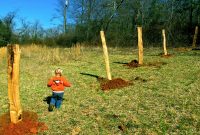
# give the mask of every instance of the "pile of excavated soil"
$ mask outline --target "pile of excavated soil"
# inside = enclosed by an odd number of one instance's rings
[[[125,64],[125,66],[127,66],[131,68],[135,68],[141,66],[139,67],[143,66],[147,66],[151,67],[152,66],[157,67],[161,67],[159,66],[164,65],[168,63],[160,62],[155,62],[147,64],[139,65],[138,61],[137,60],[133,60],[129,63]],[[163,57],[170,57],[173,55],[168,55],[164,56],[163,54]]]
[[[169,58],[173,56],[172,54],[168,54],[166,55],[162,54],[161,57],[165,58]]]
[[[22,115],[22,121],[21,121],[16,124],[10,122],[10,117],[9,113],[5,114],[1,116],[0,117],[0,135],[27,135],[36,134],[43,131],[48,129],[48,127],[44,124],[46,123],[38,122],[38,117],[36,113],[30,112],[23,112]]]
[[[126,81],[120,78],[116,78],[116,79],[109,80],[101,83],[100,85],[102,90],[106,91],[107,90],[121,88],[125,87],[131,84],[129,81]]]
[[[137,60],[133,60],[127,64],[125,65],[131,68],[134,68],[139,66],[139,64]]]

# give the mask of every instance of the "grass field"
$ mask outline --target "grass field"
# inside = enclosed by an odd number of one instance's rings
[[[162,49],[158,48],[144,48],[144,64],[162,62],[167,63],[162,65],[146,66],[135,68],[129,68],[118,63],[125,63],[137,58],[137,49],[131,48],[109,48],[109,53],[112,78],[121,78],[132,81],[133,85],[125,88],[117,89],[107,92],[103,92],[100,88],[100,84],[93,76],[84,75],[79,73],[83,73],[105,77],[106,75],[102,48],[90,48],[86,47],[76,48],[54,48],[33,46],[26,46],[21,48],[20,79],[20,91],[21,103],[24,111],[32,111],[37,113],[41,122],[45,122],[49,128],[47,131],[38,134],[55,135],[61,135],[72,134],[76,132],[82,135],[109,135],[125,134],[129,135],[136,134],[140,135],[173,134],[200,134],[200,51],[190,51],[170,49],[168,50],[173,56],[169,58],[162,58],[157,54],[162,53]],[[53,74],[54,69],[58,67],[62,68],[65,75],[72,84],[72,87],[65,90],[64,100],[61,109],[51,112],[47,112],[48,104],[42,100],[51,95],[51,90],[46,85],[48,80]],[[0,116],[9,111],[7,87],[7,67],[6,56],[0,62]],[[147,80],[146,82],[135,80],[136,76]]]

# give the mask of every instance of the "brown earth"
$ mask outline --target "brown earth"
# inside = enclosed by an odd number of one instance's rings
[[[128,81],[126,81],[120,78],[114,78],[116,79],[109,80],[101,83],[100,85],[102,90],[105,91],[112,89],[122,88],[132,84],[133,83],[131,83]]]
[[[166,65],[168,63],[157,61],[159,62],[153,62],[145,64],[139,65],[138,61],[136,60],[132,60],[132,61],[124,65],[127,66],[130,68],[143,67],[141,66],[145,67],[144,66],[152,67],[156,67],[160,68],[162,65]],[[173,55],[165,55],[167,56],[162,56],[165,57],[170,57]]]
[[[29,112],[27,111],[22,113],[22,121],[21,121],[16,124],[10,122],[10,117],[9,113],[5,114],[1,116],[0,117],[0,135],[27,135],[36,134],[40,132],[43,132],[44,130],[48,130],[48,127],[42,122],[38,122],[38,118],[37,114],[33,112]]]
[[[135,68],[139,66],[139,64],[137,60],[132,60],[132,61],[126,64],[125,65],[131,68]]]
[[[165,58],[169,58],[174,56],[172,54],[168,54],[166,55],[162,54],[161,57]]]

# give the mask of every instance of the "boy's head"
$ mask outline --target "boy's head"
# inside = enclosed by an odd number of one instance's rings
[[[56,76],[60,75],[61,77],[62,73],[62,70],[59,68],[55,70],[55,74]]]

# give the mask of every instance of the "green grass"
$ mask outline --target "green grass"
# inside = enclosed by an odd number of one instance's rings
[[[37,47],[29,48],[22,48],[20,68],[20,93],[21,103],[24,111],[33,111],[37,113],[41,122],[45,122],[50,129],[40,134],[54,135],[67,134],[71,134],[74,129],[79,128],[80,134],[89,135],[98,134],[103,135],[112,134],[110,135],[123,134],[184,134],[200,134],[200,51],[190,51],[182,52],[171,49],[167,50],[174,56],[170,58],[162,58],[157,55],[163,51],[158,48],[145,48],[144,53],[144,63],[165,62],[165,65],[157,66],[144,66],[137,68],[131,69],[114,62],[129,62],[134,59],[137,59],[137,49],[129,48],[109,48],[109,54],[112,77],[117,78],[119,77],[133,82],[133,85],[125,88],[112,90],[108,92],[104,92],[100,89],[100,85],[94,77],[83,75],[79,73],[86,73],[106,77],[102,48],[82,48],[80,56],[74,56],[72,49],[56,48],[58,49],[44,47],[42,48]],[[64,100],[61,109],[50,113],[47,109],[48,105],[42,100],[46,97],[51,95],[51,90],[46,87],[47,81],[53,74],[53,70],[58,67],[62,68],[65,75],[72,84],[72,87],[65,90]],[[9,111],[8,103],[7,82],[7,65],[5,57],[0,66],[0,91],[1,95],[0,102],[0,116]],[[147,82],[143,82],[139,80],[135,80],[136,76],[147,80]],[[119,127],[124,127],[121,131]]]

